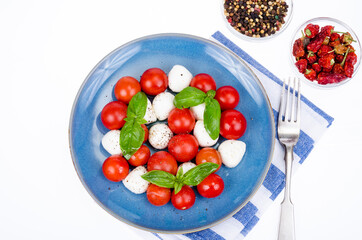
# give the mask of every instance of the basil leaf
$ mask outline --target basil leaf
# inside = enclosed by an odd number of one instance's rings
[[[120,145],[122,152],[123,156],[128,160],[141,146],[143,142],[145,134],[144,130],[138,122],[134,119],[127,119],[127,120],[120,133]]]
[[[219,136],[220,130],[220,126],[221,110],[220,105],[217,100],[207,98],[205,102],[204,121],[204,126],[206,130],[210,136],[213,140],[217,139]]]
[[[176,179],[180,180],[182,178],[183,174],[183,167],[181,166],[177,172],[176,177]]]
[[[176,182],[174,186],[174,193],[176,194],[181,190],[184,185],[183,183],[177,182]]]
[[[208,98],[214,99],[213,98],[215,97],[216,93],[217,92],[213,90],[209,90],[206,94]]]
[[[200,104],[204,103],[206,96],[206,95],[202,90],[192,87],[186,87],[186,88],[176,95],[174,99],[174,104],[176,108],[187,108],[199,105]]]
[[[128,118],[132,118],[137,117],[135,118],[143,119],[145,115],[147,107],[147,98],[144,92],[139,92],[138,93],[134,95],[128,105],[127,112],[127,116]]]
[[[196,186],[201,183],[204,179],[216,170],[219,166],[220,165],[213,163],[208,162],[201,164],[191,169],[185,173],[182,183],[186,185],[189,185]]]
[[[177,178],[173,175],[167,172],[158,170],[153,170],[141,176],[141,177],[147,181],[160,187],[170,188],[174,188],[175,184],[175,179]]]

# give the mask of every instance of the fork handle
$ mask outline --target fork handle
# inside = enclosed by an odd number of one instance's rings
[[[285,161],[286,168],[285,171],[286,176],[285,185],[284,199],[282,203],[281,204],[281,213],[280,218],[279,233],[278,240],[295,240],[294,214],[294,207],[290,197],[290,188],[291,174],[293,158],[293,147],[291,146],[286,146]]]

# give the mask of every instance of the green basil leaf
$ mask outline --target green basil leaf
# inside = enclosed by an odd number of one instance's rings
[[[178,170],[176,175],[176,179],[180,180],[182,178],[183,174],[183,167],[182,166],[178,168],[180,169]]]
[[[196,186],[201,183],[204,179],[216,170],[219,166],[220,165],[213,163],[208,162],[201,164],[191,169],[184,174],[184,177],[182,183],[186,185]]]
[[[134,119],[128,119],[125,124],[121,130],[120,135],[120,145],[122,152],[123,156],[128,160],[141,146],[143,142],[145,134],[145,132],[141,125],[137,123],[138,122]]]
[[[208,98],[214,99],[213,98],[215,97],[216,93],[217,92],[213,90],[209,90],[206,94]]]
[[[206,96],[206,95],[202,90],[192,87],[186,87],[186,88],[176,95],[174,99],[174,103],[175,107],[180,108],[187,108],[199,105],[200,104],[204,103]]]
[[[174,186],[174,191],[176,195],[180,190],[181,190],[184,185],[183,183],[177,182],[176,182]]]
[[[138,93],[134,95],[128,105],[127,112],[127,116],[128,118],[132,118],[137,117],[135,118],[143,119],[145,115],[147,108],[147,98],[144,92],[139,92]]]
[[[217,139],[219,136],[220,130],[220,126],[221,110],[220,105],[217,100],[214,99],[210,99],[205,101],[204,122],[204,126],[206,130],[210,136],[213,140]]]
[[[167,172],[158,170],[153,170],[141,176],[141,177],[147,181],[160,187],[170,188],[174,188],[175,184],[175,179],[177,178],[173,175]]]

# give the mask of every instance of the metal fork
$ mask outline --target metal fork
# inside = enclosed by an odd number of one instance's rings
[[[294,77],[293,95],[290,96],[291,89],[290,78],[288,80],[288,86],[287,91],[285,88],[285,81],[284,81],[282,90],[278,121],[278,133],[279,141],[285,146],[285,173],[286,177],[285,182],[285,189],[284,198],[281,204],[281,210],[278,240],[295,240],[294,217],[294,207],[290,197],[291,177],[293,157],[293,149],[298,141],[300,133],[300,80]],[[297,103],[295,103],[295,97],[297,90]],[[290,104],[290,98],[292,98],[292,104]],[[285,90],[287,94],[285,98]]]

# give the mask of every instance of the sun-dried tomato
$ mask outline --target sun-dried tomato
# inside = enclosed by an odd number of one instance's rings
[[[329,53],[325,55],[318,60],[319,65],[323,68],[329,69],[330,67],[334,65],[335,61],[334,59],[334,55],[333,53]]]
[[[314,69],[306,69],[305,74],[304,72],[304,76],[308,79],[312,81],[316,79],[317,75]]]
[[[346,76],[350,78],[352,77],[354,71],[354,67],[350,62],[346,62],[344,66],[344,71]]]
[[[319,30],[319,26],[317,26],[319,25],[309,24],[305,27],[304,32],[306,36],[306,37],[311,38],[313,38],[318,34]]]
[[[293,57],[294,55],[297,59],[297,57],[301,57],[304,56],[305,53],[303,43],[302,38],[300,38],[296,40],[293,45]]]
[[[348,78],[343,74],[335,73],[331,73],[321,72],[320,74],[319,72],[317,79],[318,83],[323,85],[332,83],[336,83],[340,82],[345,79]]]
[[[333,50],[333,48],[329,46],[325,45],[324,45],[318,50],[317,55],[320,57],[324,57],[322,56],[326,55]]]
[[[307,67],[308,61],[305,59],[300,59],[300,60],[295,63],[295,64],[297,67],[300,73],[304,73]]]
[[[314,63],[313,65],[312,63],[312,68],[317,72],[315,73],[319,73],[322,69],[318,63]]]
[[[316,62],[317,58],[317,55],[314,53],[310,51],[308,51],[307,58],[308,62],[311,64],[315,62]]]
[[[334,64],[333,70],[333,74],[334,73],[344,74],[344,68],[340,65],[342,64]]]
[[[349,62],[353,65],[357,63],[357,54],[356,56],[355,52],[349,52],[346,57],[346,62]]]

